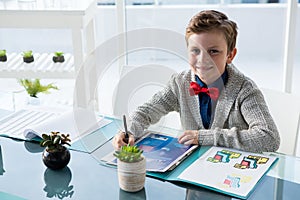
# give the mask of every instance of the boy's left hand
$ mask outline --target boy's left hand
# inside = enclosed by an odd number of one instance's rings
[[[178,139],[179,143],[186,145],[195,144],[199,145],[197,144],[199,144],[198,139],[199,135],[199,131],[197,130],[186,130],[181,136],[180,135]]]

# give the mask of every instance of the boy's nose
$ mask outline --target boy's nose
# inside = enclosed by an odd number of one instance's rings
[[[201,52],[197,57],[197,63],[200,64],[208,64],[210,61],[211,60],[209,55],[206,53]]]

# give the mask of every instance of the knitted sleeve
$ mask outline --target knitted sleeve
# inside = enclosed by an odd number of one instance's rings
[[[209,130],[199,130],[200,135],[199,140],[203,145],[215,145],[239,149],[247,151],[258,152],[275,151],[279,148],[280,140],[279,134],[276,126],[270,114],[262,93],[257,87],[257,86],[250,82],[245,82],[242,86],[234,105],[231,110],[227,120],[223,127],[219,127]]]

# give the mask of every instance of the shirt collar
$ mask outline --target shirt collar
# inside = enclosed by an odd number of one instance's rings
[[[198,84],[202,87],[216,87],[221,91],[226,83],[227,83],[228,77],[228,73],[226,67],[222,75],[214,82],[208,86],[196,75],[195,74],[195,79]]]

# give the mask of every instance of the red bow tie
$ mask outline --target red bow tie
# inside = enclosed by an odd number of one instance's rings
[[[198,83],[194,82],[191,82],[190,85],[189,91],[191,96],[196,95],[198,95],[200,93],[205,93],[209,95],[212,100],[217,100],[219,96],[219,89],[215,87],[209,88],[201,87]]]

